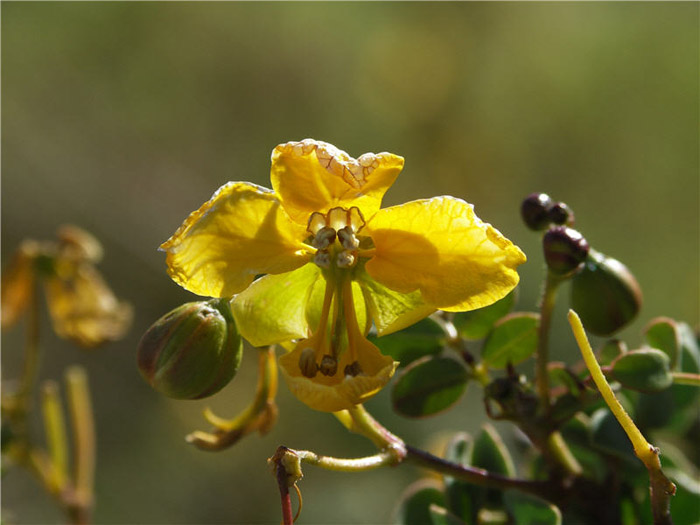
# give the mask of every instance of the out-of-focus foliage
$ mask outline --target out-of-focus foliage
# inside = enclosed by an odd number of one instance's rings
[[[635,342],[645,321],[659,315],[688,320],[698,319],[698,10],[697,3],[96,3],[3,3],[2,8],[2,265],[24,237],[47,238],[61,222],[81,223],[102,240],[109,256],[100,267],[117,294],[136,306],[132,336],[96,356],[86,356],[61,341],[46,337],[45,377],[57,377],[67,363],[82,362],[91,377],[99,438],[95,519],[100,523],[277,522],[277,494],[264,462],[280,443],[349,456],[369,453],[366,444],[323,415],[311,412],[282,390],[279,425],[263,438],[212,456],[191,447],[180,438],[199,425],[203,402],[175,403],[155,394],[141,381],[133,358],[139,337],[158,316],[192,297],[171,284],[157,246],[169,236],[185,210],[195,209],[215,188],[231,179],[265,184],[269,177],[269,151],[280,142],[314,136],[341,145],[353,156],[369,150],[390,150],[408,158],[401,183],[387,195],[386,205],[431,195],[452,194],[473,202],[480,217],[494,224],[536,261],[541,246],[519,221],[518,208],[522,196],[539,189],[565,199],[582,219],[576,225],[599,250],[622,257],[645,291],[643,312],[628,330]],[[413,476],[408,468],[347,476],[316,471],[303,482],[308,494],[323,494],[304,510],[305,522],[388,522],[390,506]],[[58,510],[35,494],[32,480],[12,471],[2,482],[6,520],[19,524],[63,521]],[[390,429],[427,448],[435,430],[478,430],[477,417],[466,426],[464,412],[447,413],[420,423],[392,416],[388,389],[369,405]],[[255,381],[255,360],[246,355],[236,382],[210,401],[217,413],[234,414],[247,404]],[[17,376],[23,334],[21,327],[2,335],[3,378]],[[542,267],[525,264],[517,310],[533,309]],[[480,397],[469,386],[460,403],[480,415]],[[554,325],[553,360],[573,360],[557,352],[565,325]],[[681,403],[683,386],[673,386],[669,395]],[[358,485],[364,489],[361,506],[355,496]],[[656,403],[640,394],[639,403]]]

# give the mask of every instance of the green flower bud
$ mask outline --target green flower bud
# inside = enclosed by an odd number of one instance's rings
[[[197,399],[213,395],[229,383],[239,368],[242,356],[242,341],[231,313],[228,299],[215,299],[208,301],[187,303],[175,309],[161,318],[149,328],[140,341],[138,348],[138,366],[144,378],[154,389],[167,396],[179,399]]]
[[[548,215],[550,209],[552,205],[552,200],[547,194],[541,193],[532,193],[521,203],[521,215],[523,220],[528,227],[533,230],[542,230],[548,227],[550,223],[550,219]]]
[[[591,250],[587,260],[581,270],[572,278],[571,297],[571,306],[578,313],[585,328],[595,335],[606,336],[616,332],[631,321],[637,315],[642,303],[642,294],[638,282],[626,266],[617,260]]]
[[[543,243],[544,255],[548,268],[554,273],[558,275],[565,275],[570,274],[577,270],[586,259],[589,252],[589,244],[580,232],[566,227],[558,226],[552,228],[546,232],[543,238]]]

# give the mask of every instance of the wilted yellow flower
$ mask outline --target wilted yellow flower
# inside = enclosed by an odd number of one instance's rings
[[[90,234],[74,226],[62,226],[57,233],[58,242],[40,242],[29,240],[23,241],[2,277],[2,328],[14,325],[30,305],[37,281],[42,281],[45,290],[48,307],[54,330],[61,337],[72,340],[84,347],[94,347],[104,342],[121,338],[129,327],[131,319],[131,309],[129,305],[117,299],[93,265],[101,259],[102,250],[98,241]]]
[[[465,311],[487,306],[506,295],[518,282],[517,266],[525,261],[525,255],[499,232],[476,217],[471,204],[447,195],[380,209],[382,198],[403,167],[403,158],[389,153],[367,153],[355,159],[330,144],[309,139],[277,146],[272,152],[271,190],[246,182],[231,182],[221,187],[201,208],[191,214],[161,249],[166,250],[169,275],[180,285],[200,296],[233,297],[232,309],[241,334],[256,346],[294,341],[292,350],[280,358],[281,369],[293,393],[310,407],[324,412],[349,408],[370,398],[389,381],[397,364],[365,338],[373,322],[380,336],[399,330],[438,310]]]

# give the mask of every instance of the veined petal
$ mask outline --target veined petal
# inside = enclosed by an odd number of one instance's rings
[[[277,274],[294,270],[309,260],[303,241],[306,236],[305,228],[291,221],[281,208],[278,200],[271,190],[247,182],[229,182],[214,193],[211,199],[190,215],[170,239],[159,247],[167,253],[168,273],[175,282],[195,294],[212,297],[230,297],[246,288],[258,274]]]
[[[310,332],[306,314],[311,292],[316,282],[325,283],[319,267],[314,264],[307,264],[296,270],[278,275],[266,275],[254,282],[246,289],[235,297],[231,303],[233,315],[241,335],[254,346],[259,347],[296,339],[309,337]],[[323,292],[318,300],[323,301]]]
[[[396,291],[408,293],[419,289],[426,303],[446,311],[465,311],[487,306],[504,296],[517,285],[519,278],[515,268],[527,260],[521,250],[490,225],[482,222],[473,212],[473,206],[460,199],[445,196],[424,200],[419,200],[381,210],[368,222],[365,231],[374,240],[375,254],[366,264],[366,270],[375,280]]]
[[[382,355],[377,347],[364,338],[357,342],[358,361],[364,373],[356,376],[344,376],[341,372],[332,377],[318,374],[311,379],[302,375],[299,366],[299,359],[302,351],[307,347],[309,342],[305,340],[299,342],[294,350],[279,358],[280,370],[293,394],[312,409],[327,412],[333,412],[351,408],[368,400],[383,388],[393,375],[398,364],[390,357]],[[350,363],[349,351],[340,355],[338,370],[342,370]]]
[[[435,306],[426,304],[418,290],[407,293],[398,292],[390,289],[371,278],[366,271],[361,271],[356,277],[362,289],[370,315],[380,336],[386,335],[400,330],[415,323],[431,314],[436,310]]]
[[[338,206],[346,208],[357,205],[366,219],[372,216],[380,207],[384,194],[394,181],[403,167],[404,158],[385,152],[377,154],[366,153],[355,159],[332,145],[324,142],[307,139],[300,142],[291,142],[277,146],[272,153],[271,181],[273,187],[280,199],[285,210],[293,220],[300,224],[306,225],[312,212],[325,213],[332,208]]]

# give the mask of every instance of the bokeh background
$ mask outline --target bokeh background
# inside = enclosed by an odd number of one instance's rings
[[[265,437],[252,436],[223,453],[204,453],[184,443],[183,435],[205,425],[200,412],[208,404],[223,416],[233,416],[253,396],[255,357],[250,351],[236,380],[213,399],[200,402],[176,402],[155,394],[141,379],[135,365],[135,349],[141,334],[160,315],[193,297],[168,279],[159,245],[222,184],[233,179],[269,185],[269,155],[275,144],[310,137],[328,141],[356,156],[366,151],[390,151],[406,157],[406,168],[384,201],[388,205],[441,194],[453,194],[474,203],[478,214],[523,248],[530,260],[523,266],[519,310],[534,309],[543,271],[539,239],[519,222],[519,202],[531,191],[545,191],[574,208],[578,226],[595,248],[623,260],[638,277],[646,297],[641,316],[623,334],[632,345],[640,343],[640,329],[654,316],[663,315],[698,323],[698,3],[268,3],[2,2],[2,255],[4,265],[22,238],[51,239],[58,225],[72,222],[93,232],[105,245],[106,257],[99,267],[117,294],[132,303],[136,316],[128,338],[90,353],[55,338],[44,317],[42,378],[60,378],[66,366],[78,362],[89,369],[99,436],[96,522],[108,524],[279,523],[278,493],[264,460],[281,444],[345,457],[373,453],[370,442],[349,434],[330,416],[309,411],[280,386],[280,423]],[[420,472],[408,466],[352,476],[306,467],[304,523],[385,523],[390,521],[395,499]],[[447,431],[478,429],[483,417],[478,389],[469,389],[457,409],[426,421],[408,421],[392,414],[387,390],[367,404],[375,416],[414,445],[436,447]],[[10,470],[2,480],[3,523],[63,523],[63,515],[27,473]],[[3,379],[19,375],[24,331],[21,326],[2,334]],[[556,314],[553,357],[569,361],[575,359],[573,341],[565,327],[566,288]]]

